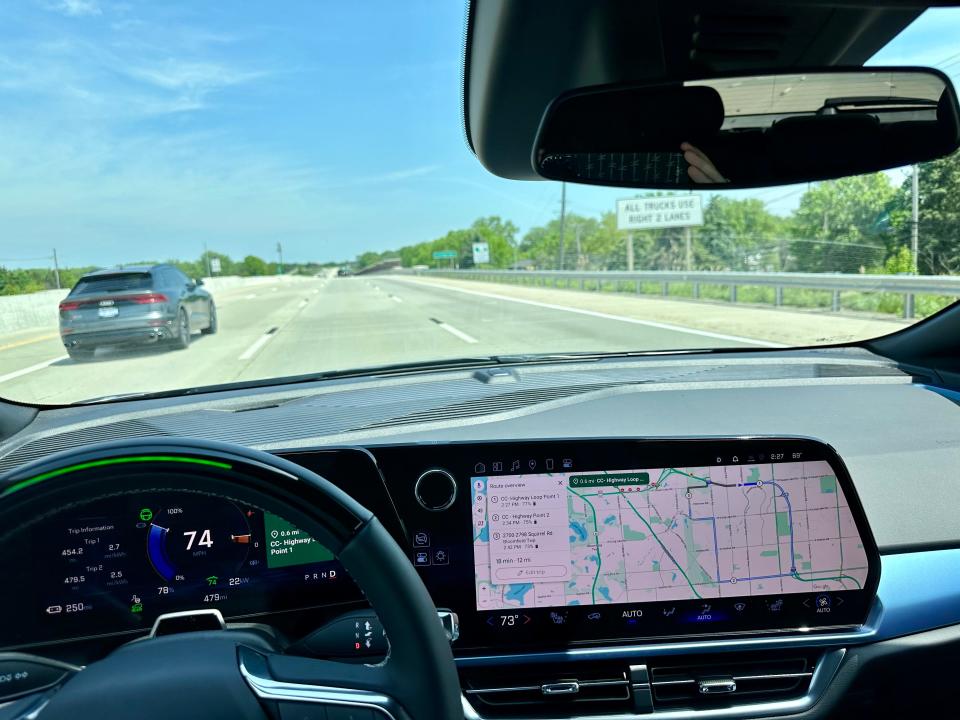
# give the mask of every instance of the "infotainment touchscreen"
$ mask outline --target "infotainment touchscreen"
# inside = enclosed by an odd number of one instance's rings
[[[864,589],[868,576],[868,555],[842,487],[831,465],[823,460],[793,462],[757,457],[754,462],[700,467],[641,467],[625,470],[544,468],[498,476],[471,477],[476,606],[479,611],[525,608],[698,601],[720,598],[767,598],[782,603],[785,594],[824,593],[813,598],[829,604],[837,591]]]

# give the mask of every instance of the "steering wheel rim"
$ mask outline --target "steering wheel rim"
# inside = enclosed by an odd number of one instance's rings
[[[45,517],[106,496],[163,490],[210,493],[276,513],[329,548],[368,598],[390,639],[390,652],[382,664],[362,666],[281,655],[260,639],[227,631],[170,636],[128,644],[75,676],[50,699],[44,717],[95,715],[110,719],[103,684],[135,688],[118,682],[115,673],[134,663],[150,663],[151,643],[158,658],[185,657],[220,662],[234,658],[229,686],[235,692],[241,684],[263,701],[303,701],[368,706],[398,720],[404,715],[416,720],[450,720],[463,717],[459,682],[450,646],[426,588],[408,558],[375,516],[350,496],[312,471],[267,453],[225,443],[190,439],[119,440],[56,455],[23,467],[0,480],[0,544]],[[203,715],[193,717],[254,717],[253,705],[245,701],[220,711],[202,701]],[[155,717],[191,717],[189,704],[173,711],[166,702]],[[135,694],[159,690],[156,681],[176,682],[174,676],[159,678]],[[154,487],[159,472],[165,473],[165,487]],[[117,708],[129,713],[127,700],[118,697]],[[151,716],[149,705],[137,713],[145,720]],[[78,707],[99,698],[102,707]],[[165,697],[176,702],[176,694],[171,687]],[[199,676],[212,669],[192,668]],[[122,655],[119,662],[108,663],[114,655]],[[191,689],[202,693],[203,685]]]

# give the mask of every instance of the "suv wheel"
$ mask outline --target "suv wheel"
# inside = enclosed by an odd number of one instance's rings
[[[209,326],[201,331],[201,333],[207,335],[211,335],[216,333],[218,329],[218,321],[216,307],[212,300],[209,307]]]
[[[177,327],[177,335],[174,339],[173,343],[173,347],[177,349],[185,349],[189,347],[190,343],[190,333],[191,333],[188,315],[185,309],[181,308],[178,314]]]

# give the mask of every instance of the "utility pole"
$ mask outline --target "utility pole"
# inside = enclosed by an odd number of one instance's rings
[[[576,229],[576,251],[577,255],[576,262],[576,270],[582,270],[582,259],[581,236],[581,232],[582,228],[579,224]]]
[[[565,217],[566,195],[566,189],[565,182],[561,182],[561,208],[559,234],[559,269],[562,270],[564,265],[565,239]]]
[[[283,252],[281,243],[278,240],[276,248],[279,262],[278,265],[278,274],[281,275],[284,273],[283,256]]]
[[[912,272],[914,275],[918,274],[919,260],[919,181],[918,174],[919,166],[915,163],[913,167],[911,188],[912,192],[911,213],[911,244]]]
[[[685,255],[685,270],[689,273],[692,269],[693,262],[692,255],[692,234],[690,226],[685,226],[684,229]]]
[[[59,269],[57,253],[56,247],[53,250],[53,258],[54,272],[56,285],[56,289],[61,289],[61,285]]]
[[[212,272],[210,254],[209,254],[206,241],[204,241],[203,246],[204,250],[203,251],[205,263],[207,277],[212,277]]]
[[[627,260],[627,269],[630,273],[634,271],[634,237],[633,233],[628,233],[626,242]]]

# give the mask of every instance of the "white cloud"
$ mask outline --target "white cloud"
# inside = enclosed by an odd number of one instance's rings
[[[169,60],[160,65],[151,67],[133,67],[126,71],[129,76],[166,90],[206,90],[227,87],[240,84],[262,77],[265,73],[259,72],[242,72],[216,63]]]
[[[59,0],[61,1],[49,6],[49,9],[57,11],[71,17],[96,16],[102,15],[102,11],[99,5],[93,0]]]

